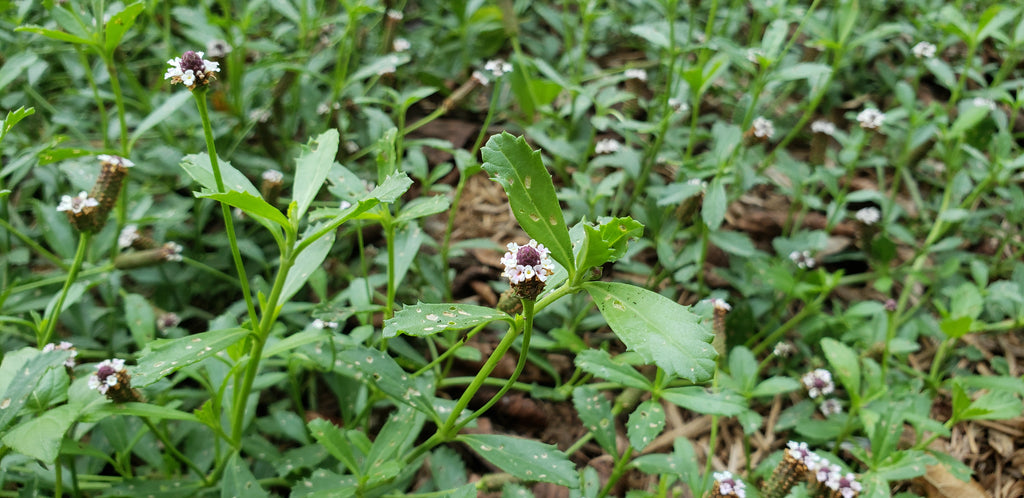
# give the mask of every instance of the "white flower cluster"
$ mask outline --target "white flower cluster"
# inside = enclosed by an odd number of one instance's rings
[[[831,136],[835,134],[836,128],[834,124],[828,121],[824,120],[817,120],[811,123],[811,131],[815,133],[820,133]]]
[[[618,140],[610,138],[606,138],[598,141],[595,145],[595,154],[610,154],[620,150],[621,144]]]
[[[718,486],[718,495],[723,496],[735,496],[739,498],[746,498],[745,484],[741,480],[737,479],[728,471],[724,471],[722,472],[715,472],[713,476]]]
[[[787,444],[789,454],[806,465],[810,472],[814,474],[817,481],[837,493],[844,498],[854,498],[862,489],[862,485],[857,481],[852,473],[842,474],[840,467],[817,455],[809,450],[806,443],[791,441]]]
[[[180,82],[191,90],[194,89],[197,83],[205,83],[214,78],[214,73],[220,72],[220,67],[218,62],[211,61],[203,59],[204,52],[186,51],[183,56],[166,61],[170,66],[164,75],[164,79],[170,79],[172,84]]]
[[[933,57],[936,55],[937,47],[933,44],[925,41],[921,41],[912,47],[912,52],[915,57],[921,59],[928,59]]]
[[[511,284],[518,284],[535,278],[544,283],[547,277],[554,273],[554,266],[549,256],[550,252],[545,246],[532,239],[527,245],[521,246],[513,242],[507,245],[508,250],[499,261],[505,266],[502,276],[509,278]],[[534,252],[537,257],[530,259]]]
[[[138,226],[134,224],[127,224],[121,231],[118,238],[118,245],[120,249],[124,249],[132,246],[132,245],[141,235],[138,229]]]
[[[118,382],[117,373],[125,370],[125,361],[122,359],[113,359],[111,360],[106,360],[96,365],[96,370],[90,377],[88,381],[88,388],[97,390],[102,394],[106,394],[110,387],[116,386]]]
[[[135,164],[131,160],[114,155],[108,155],[104,154],[96,157],[103,163],[106,164],[112,164],[120,167],[127,168],[133,167]]]
[[[881,213],[879,209],[874,207],[866,207],[857,211],[855,214],[857,220],[868,226],[873,225],[881,219]]]
[[[640,81],[647,81],[648,77],[647,72],[643,69],[635,68],[631,68],[625,70],[623,74],[628,79],[636,79]]]
[[[874,108],[867,108],[859,113],[857,116],[857,120],[862,128],[871,130],[880,128],[886,117],[884,113]]]
[[[493,59],[486,62],[484,66],[485,70],[490,72],[495,78],[501,77],[503,74],[511,72],[513,68],[511,64],[501,59]]]
[[[338,323],[331,321],[325,321],[321,319],[317,318],[311,323],[314,328],[322,330],[327,328],[334,329],[338,327]]]
[[[811,255],[810,251],[805,250],[803,251],[793,251],[789,254],[789,258],[801,269],[810,269],[815,267],[816,263],[815,259]]]
[[[808,395],[813,398],[834,392],[835,386],[832,380],[831,374],[828,370],[819,368],[811,372],[806,373],[801,379],[808,391]]]
[[[71,351],[71,355],[64,363],[65,367],[72,368],[75,366],[75,358],[77,357],[78,353],[71,343],[67,341],[63,341],[58,344],[52,343],[48,343],[43,347],[42,352],[63,351]]]
[[[755,137],[765,139],[765,140],[769,139],[774,135],[775,131],[773,122],[763,117],[758,117],[753,120],[752,127],[753,133]]]
[[[85,191],[81,191],[78,195],[74,197],[67,195],[63,195],[60,202],[57,207],[57,211],[70,211],[76,214],[81,213],[85,208],[98,206],[99,204],[98,200],[92,197]]]

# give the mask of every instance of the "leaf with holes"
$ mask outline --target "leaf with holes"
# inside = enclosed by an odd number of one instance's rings
[[[505,189],[514,215],[526,233],[550,250],[552,258],[566,268],[574,268],[572,249],[568,231],[561,208],[558,202],[551,175],[542,162],[539,151],[533,151],[522,136],[517,138],[506,132],[490,138],[481,152],[484,160],[483,169]]]
[[[493,308],[464,304],[430,304],[418,303],[414,305],[408,305],[396,313],[394,317],[385,321],[383,333],[384,337],[393,337],[401,333],[412,336],[429,336],[445,330],[461,330],[496,321],[503,320],[511,322],[511,318],[506,314]]]
[[[547,482],[576,489],[579,484],[574,464],[556,446],[544,444],[536,441],[500,435],[479,435],[462,435],[458,439],[468,445],[479,455],[494,465],[521,480],[532,482]]]
[[[436,416],[433,406],[433,398],[434,386],[432,380],[426,376],[412,377],[404,370],[388,355],[378,350],[360,346],[356,346],[338,353],[334,371],[359,381],[372,385],[398,402],[409,405],[430,416]]]
[[[611,405],[607,398],[600,392],[588,386],[581,386],[573,390],[573,403],[580,419],[588,431],[593,434],[599,445],[611,455],[617,455],[616,442],[615,417],[612,411]]]
[[[636,407],[630,416],[627,423],[627,433],[631,446],[636,450],[641,451],[649,445],[662,431],[665,425],[665,415],[664,410],[660,404],[653,400],[647,400]]]
[[[208,358],[236,343],[247,335],[249,331],[240,327],[210,331],[170,340],[159,340],[151,342],[140,355],[137,366],[131,370],[132,382],[133,387],[145,387],[186,366]]]
[[[611,328],[630,350],[635,351],[646,361],[656,364],[671,375],[677,375],[696,383],[704,382],[710,379],[714,370],[716,353],[710,343],[714,336],[698,316],[685,307],[665,297],[640,287],[621,283],[601,282],[589,282],[582,285],[588,291]]]

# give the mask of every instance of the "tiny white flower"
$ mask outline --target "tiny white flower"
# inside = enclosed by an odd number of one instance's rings
[[[98,200],[92,197],[85,191],[81,191],[78,195],[74,197],[67,195],[63,195],[56,209],[59,211],[70,211],[76,214],[81,213],[86,207],[94,207],[99,205]]]
[[[341,210],[345,210],[351,207],[352,205],[349,201],[343,200],[342,200],[339,205],[339,209]]]
[[[476,80],[480,85],[486,85],[489,83],[489,79],[483,72],[479,71],[472,71],[471,78]]]
[[[775,131],[772,121],[762,117],[758,117],[753,120],[752,127],[754,136],[763,139],[769,139],[774,135]]]
[[[183,258],[181,254],[183,250],[182,246],[174,242],[167,242],[162,246],[164,260],[171,262],[180,262]]]
[[[674,98],[669,98],[668,103],[669,107],[675,112],[680,113],[684,113],[689,110],[688,104],[680,99]]]
[[[67,341],[62,341],[59,343],[50,343],[44,346],[42,350],[43,352],[62,351],[71,351],[71,355],[64,363],[65,367],[72,368],[75,366],[75,358],[77,357],[78,353],[71,343]]]
[[[881,219],[881,214],[880,210],[874,207],[866,207],[857,211],[855,214],[856,219],[866,225],[873,225]]]
[[[830,394],[836,389],[832,379],[831,373],[827,370],[819,368],[811,372],[806,373],[801,379],[808,391],[808,395],[813,399],[819,396]]]
[[[318,318],[313,321],[312,324],[313,327],[319,329],[331,328],[332,329],[337,328],[338,326],[337,322],[331,321],[325,321]]]
[[[393,50],[396,52],[405,52],[411,48],[411,43],[407,39],[403,38],[396,38],[393,43]]]
[[[773,352],[774,355],[780,357],[787,357],[793,354],[797,350],[794,346],[787,342],[780,342],[775,345]]]
[[[996,103],[992,100],[987,98],[981,97],[975,97],[972,101],[972,105],[980,107],[985,107],[993,111],[997,109]]]
[[[610,138],[606,138],[598,141],[595,145],[595,154],[610,154],[616,152],[621,149],[621,144],[618,140]]]
[[[735,478],[729,471],[724,471],[722,472],[716,472],[712,475],[718,485],[718,491],[721,496],[727,496],[732,495],[741,498],[745,498],[745,483]]]
[[[789,254],[789,258],[801,269],[810,269],[815,267],[816,263],[815,259],[811,255],[810,251],[805,250],[803,251],[793,251]]]
[[[102,394],[106,394],[110,387],[117,385],[117,373],[125,370],[124,360],[120,359],[114,359],[110,360],[106,360],[96,365],[96,371],[92,374],[88,380],[88,388],[97,390]]]
[[[182,83],[192,91],[198,84],[207,84],[215,78],[215,73],[220,71],[219,63],[203,59],[204,52],[186,51],[182,56],[166,61],[170,65],[163,78],[171,80],[171,84]]]
[[[844,498],[854,498],[862,489],[862,485],[857,481],[852,473],[848,473],[844,476],[837,472],[830,474],[827,485],[836,491]]]
[[[838,478],[841,477],[841,470],[839,466],[828,462],[824,460],[817,468],[815,472],[815,477],[819,483],[823,483],[830,488],[836,491],[839,489]]]
[[[114,155],[109,155],[103,154],[96,157],[101,163],[112,164],[120,167],[129,168],[133,167],[135,164],[129,159]]]
[[[837,399],[832,398],[822,402],[822,403],[819,407],[820,412],[827,417],[835,414],[839,414],[843,412],[843,408],[841,404]]]
[[[232,48],[227,41],[219,39],[212,39],[207,42],[206,49],[206,54],[207,52],[211,58],[219,58],[223,57],[232,51]]]
[[[265,181],[272,183],[279,183],[283,181],[283,175],[280,171],[271,169],[265,171],[261,174],[261,178]]]
[[[486,62],[484,66],[485,70],[490,72],[495,78],[500,78],[503,74],[511,72],[513,68],[511,64],[501,59],[493,59]]]
[[[265,123],[269,121],[272,116],[271,110],[267,109],[253,109],[249,114],[249,119],[253,121],[261,123]]]
[[[631,68],[624,71],[624,76],[628,79],[635,79],[646,82],[648,78],[648,74],[644,69],[636,68]]]
[[[879,129],[885,120],[885,114],[874,108],[866,108],[857,115],[857,120],[862,128],[867,129]]]
[[[836,130],[835,124],[825,120],[817,120],[811,123],[811,128],[812,132],[817,133],[821,133],[826,135],[833,136]]]
[[[351,140],[347,140],[344,145],[347,153],[353,154],[359,151],[360,147],[358,143]]]
[[[118,239],[118,244],[119,248],[124,249],[130,247],[141,235],[138,229],[138,226],[134,224],[129,224],[124,227],[120,233]]]
[[[821,458],[810,450],[806,442],[789,441],[787,444],[787,453],[803,463],[812,470],[816,468]]]
[[[393,9],[389,9],[386,13],[388,18],[394,21],[400,21],[404,19],[404,15],[401,11]]]
[[[731,306],[725,300],[718,298],[713,298],[708,300],[715,310],[721,310],[727,312],[732,310]]]
[[[924,41],[923,41],[914,45],[912,52],[915,57],[919,59],[928,59],[935,56],[937,48],[934,44]]]

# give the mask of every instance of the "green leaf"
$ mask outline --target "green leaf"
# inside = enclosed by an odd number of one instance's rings
[[[422,376],[413,378],[402,369],[392,357],[378,350],[360,346],[356,346],[338,353],[334,371],[372,385],[398,402],[409,405],[429,415],[435,415],[432,396],[434,390],[431,380]]]
[[[301,148],[302,152],[296,160],[296,171],[293,189],[293,199],[298,205],[295,218],[301,219],[316,196],[324,182],[332,166],[337,155],[339,140],[338,130],[332,129],[321,134]]]
[[[78,408],[71,405],[61,405],[50,409],[29,419],[25,422],[11,429],[2,439],[3,443],[17,452],[40,460],[46,463],[52,463],[57,459],[64,435],[78,416]]]
[[[629,240],[643,236],[644,225],[628,217],[620,218],[604,218],[599,220],[599,224],[595,226],[585,222],[581,222],[584,233],[583,243],[577,256],[577,273],[593,267],[597,267],[620,258],[625,254]]]
[[[610,402],[602,393],[588,386],[581,386],[573,389],[573,404],[581,421],[586,429],[594,436],[601,448],[612,455],[617,455],[615,414],[613,414]]]
[[[730,351],[728,359],[729,363],[729,373],[739,385],[739,390],[746,394],[752,391],[757,381],[758,371],[758,363],[753,353],[747,348],[743,346],[737,346]]]
[[[250,332],[246,329],[237,327],[227,329],[215,330],[176,339],[152,341],[140,355],[137,366],[131,371],[133,387],[145,387],[184,367],[213,356],[242,339]]]
[[[449,210],[450,204],[448,197],[441,195],[426,197],[419,197],[411,201],[403,206],[397,216],[397,222],[404,223],[416,219],[440,213]]]
[[[218,191],[209,156],[205,153],[188,155],[181,159],[180,165],[190,177],[211,192],[218,192]],[[236,191],[248,193],[259,198],[260,192],[249,180],[246,176],[233,167],[229,162],[219,158],[218,163],[224,185],[225,191]]]
[[[414,305],[407,305],[392,318],[385,321],[383,332],[383,337],[393,337],[400,333],[412,336],[429,336],[445,330],[461,330],[496,321],[503,320],[511,322],[511,318],[506,314],[493,308],[464,304],[430,304],[418,303]]]
[[[85,45],[95,45],[95,42],[92,40],[73,35],[63,31],[50,29],[39,26],[30,25],[16,28],[15,32],[28,32],[38,34],[55,40]]]
[[[183,90],[166,99],[160,106],[155,109],[140,122],[131,133],[129,140],[129,149],[132,149],[136,141],[145,133],[157,125],[166,121],[187,101],[192,97],[191,91]]]
[[[925,474],[928,466],[934,465],[938,463],[935,458],[923,451],[919,450],[910,450],[908,449],[895,452],[871,470],[873,474],[889,481],[908,480]]]
[[[152,307],[146,298],[137,294],[127,294],[124,298],[125,321],[138,348],[142,349],[151,341],[155,338],[155,324],[156,318]]]
[[[88,422],[99,420],[105,416],[129,416],[144,417],[154,420],[179,420],[197,423],[201,421],[195,414],[174,409],[170,407],[139,402],[119,403],[108,403],[104,402],[96,405],[91,405],[89,410],[83,419]],[[133,377],[132,382],[133,386],[137,386]]]
[[[698,413],[723,416],[733,416],[738,415],[747,409],[745,399],[731,392],[723,392],[713,393],[700,386],[688,386],[686,387],[668,389],[662,394],[665,400]]]
[[[424,414],[406,406],[400,406],[398,410],[393,412],[381,428],[368,453],[363,466],[364,474],[369,477],[371,481],[382,481],[394,477],[401,471],[402,467],[388,468],[386,464],[401,462],[401,457],[415,442],[422,429],[426,419]]]
[[[24,72],[39,62],[39,56],[29,50],[11,55],[0,68],[0,91],[16,79]],[[23,115],[25,107],[23,106],[15,111],[9,111],[0,130],[0,141],[4,137],[9,129],[26,116],[32,114],[32,112]]]
[[[278,303],[286,303],[308,280],[313,273],[320,268],[330,251],[335,239],[335,232],[332,231],[316,240],[303,249],[296,257],[295,263],[288,271]]]
[[[578,367],[586,372],[609,381],[618,383],[624,386],[644,390],[652,390],[653,386],[650,381],[631,366],[617,362],[605,350],[587,349],[577,355],[575,361]]]
[[[544,444],[536,441],[500,435],[480,435],[462,435],[457,438],[468,445],[479,455],[494,465],[521,480],[532,482],[547,482],[576,489],[579,484],[574,464],[556,446]]]
[[[702,206],[701,213],[702,219],[707,226],[712,231],[718,230],[724,220],[728,200],[723,183],[720,178],[715,178],[708,187]]]
[[[751,393],[751,397],[765,397],[794,391],[801,388],[801,383],[794,378],[776,376],[766,379],[758,384]]]
[[[822,338],[821,345],[824,354],[829,363],[833,367],[833,372],[849,393],[858,396],[860,395],[860,382],[861,378],[859,358],[855,352],[849,347],[842,343],[830,338]]]
[[[975,105],[968,103],[962,110],[957,117],[949,131],[949,138],[953,140],[960,139],[969,131],[974,128],[991,113],[990,109],[983,105]]]
[[[307,424],[311,434],[324,449],[341,462],[352,472],[358,476],[360,475],[360,467],[352,450],[351,444],[344,434],[344,431],[326,419],[318,418],[311,421]]]
[[[588,282],[582,285],[589,292],[611,328],[630,350],[635,351],[647,362],[656,364],[670,375],[678,375],[697,384],[711,379],[714,370],[716,354],[710,343],[714,336],[699,317],[683,306],[663,296],[633,285],[605,282]]]
[[[119,12],[111,16],[107,22],[105,28],[105,44],[104,49],[108,54],[112,54],[115,50],[127,31],[133,26],[138,15],[143,11],[144,7],[143,2],[137,2],[127,6]]]
[[[70,357],[70,352],[62,351],[42,352],[34,348],[28,347],[5,355],[0,366],[0,382],[4,392],[0,399],[0,425],[0,430],[4,429],[14,418],[26,403],[36,386],[50,368],[61,366],[66,359]]]
[[[405,193],[413,184],[412,180],[403,171],[386,177],[384,182],[383,182],[371,191],[370,196],[379,200],[384,203],[393,203]]]
[[[434,483],[439,489],[445,489],[456,488],[465,485],[467,480],[467,473],[465,464],[459,454],[453,448],[446,446],[440,446],[431,452],[428,462]],[[473,497],[477,496],[474,487]]]
[[[482,150],[483,168],[507,193],[514,216],[527,234],[550,250],[552,258],[565,268],[574,268],[572,250],[569,235],[557,197],[551,175],[542,163],[540,152],[532,150],[523,137],[517,138],[506,132],[490,138]]]
[[[270,496],[259,484],[257,480],[250,470],[246,461],[244,461],[237,452],[233,453],[225,467],[223,477],[221,480],[221,498],[250,497],[258,498]]]
[[[629,417],[627,424],[627,433],[631,446],[636,450],[641,451],[647,447],[662,431],[665,425],[665,415],[664,410],[660,404],[653,400],[647,400],[636,407]]]

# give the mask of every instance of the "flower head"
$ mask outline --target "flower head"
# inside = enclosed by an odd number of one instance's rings
[[[787,448],[786,453],[805,465],[810,469],[814,469],[818,464],[821,459],[818,455],[810,451],[806,442],[789,441],[787,444]]]
[[[870,130],[874,130],[880,128],[885,119],[885,114],[874,108],[866,108],[857,115],[857,120],[862,128]]]
[[[88,208],[99,206],[99,202],[94,197],[90,197],[88,193],[82,190],[78,195],[74,197],[67,195],[63,195],[60,202],[57,207],[57,211],[62,211],[77,214],[81,213]]]
[[[774,346],[773,353],[774,355],[780,357],[787,357],[793,354],[797,349],[791,344],[787,342],[779,342]]]
[[[835,389],[831,374],[828,370],[822,369],[817,369],[804,375],[801,379],[808,391],[808,395],[812,398],[832,393]]]
[[[881,217],[881,213],[879,209],[874,207],[866,207],[857,211],[855,214],[857,220],[868,226],[873,225],[879,221]]]
[[[182,320],[175,312],[162,312],[157,318],[156,323],[157,329],[163,332],[170,328],[178,326]]]
[[[857,481],[852,473],[848,473],[844,476],[837,472],[830,472],[829,479],[826,483],[828,487],[838,492],[844,498],[854,498],[862,489],[862,485]]]
[[[403,52],[408,51],[411,47],[411,43],[407,39],[403,38],[396,38],[393,42],[392,47],[395,52]]]
[[[735,496],[741,498],[745,498],[746,494],[745,489],[745,483],[738,479],[734,478],[732,474],[726,470],[722,472],[715,472],[713,476],[715,480],[712,496],[717,497]]]
[[[206,47],[206,53],[213,58],[220,58],[225,56],[231,52],[232,48],[227,41],[220,39],[212,39],[207,42]]]
[[[839,414],[843,412],[843,408],[841,403],[837,399],[831,398],[822,402],[819,408],[822,414],[827,417],[835,414]]]
[[[138,226],[134,224],[129,224],[123,228],[118,237],[118,244],[119,248],[123,249],[131,247],[136,240],[138,240],[141,235],[138,229]]]
[[[995,102],[990,99],[982,97],[975,97],[972,101],[972,105],[980,107],[985,107],[992,111],[996,110],[997,107]]]
[[[817,263],[809,251],[805,250],[803,251],[793,251],[789,254],[789,258],[801,269],[807,269],[814,268]]]
[[[758,117],[753,120],[752,127],[753,133],[755,137],[766,140],[771,138],[775,132],[773,122],[763,117]]]
[[[71,343],[67,341],[63,341],[59,343],[50,343],[44,346],[42,350],[43,352],[62,351],[71,351],[71,356],[65,360],[64,365],[68,368],[72,368],[76,365],[75,358],[79,355],[77,351]]]
[[[610,154],[620,150],[622,144],[618,140],[611,138],[607,138],[598,141],[595,145],[595,154]]]
[[[625,70],[623,74],[628,79],[634,79],[646,82],[648,78],[647,72],[643,69],[635,68],[631,68]]]
[[[838,491],[838,480],[841,476],[841,470],[839,466],[828,462],[829,461],[822,460],[816,468],[811,470],[814,471],[816,480],[834,490]]]
[[[387,17],[392,21],[400,21],[404,19],[404,15],[401,11],[394,9],[389,9],[386,13]]]
[[[172,84],[181,83],[193,91],[198,86],[208,85],[215,77],[215,73],[220,71],[219,63],[203,59],[204,52],[186,51],[182,56],[166,61],[170,66],[164,75],[164,79],[170,79]]]
[[[312,322],[312,326],[317,329],[322,329],[329,328],[333,329],[338,327],[338,323],[333,321],[325,321],[321,319],[317,318]]]
[[[505,268],[502,275],[509,278],[514,293],[518,296],[525,299],[535,299],[543,289],[547,278],[554,273],[554,266],[549,256],[550,251],[541,244],[532,239],[527,245],[521,246],[515,243],[510,243],[506,246],[508,250],[500,260]]]
[[[100,160],[101,164],[112,165],[121,168],[129,168],[134,166],[134,163],[129,159],[114,155],[108,155],[104,154],[96,157]]]
[[[117,385],[119,381],[119,372],[126,372],[125,365],[125,361],[121,359],[114,359],[110,360],[106,360],[96,365],[96,370],[90,377],[88,381],[88,388],[97,390],[102,394],[106,394],[110,388]]]
[[[490,72],[495,78],[500,78],[503,74],[511,72],[513,68],[511,64],[501,59],[493,59],[486,62],[484,66],[485,70]]]
[[[182,255],[183,247],[175,242],[167,242],[161,247],[162,256],[165,261],[176,262],[182,261]]]
[[[935,56],[937,48],[934,44],[924,41],[914,44],[911,51],[914,56],[919,59],[928,59]]]
[[[829,121],[823,120],[817,120],[811,123],[811,131],[815,133],[820,133],[831,136],[835,133],[836,129],[835,125]]]

